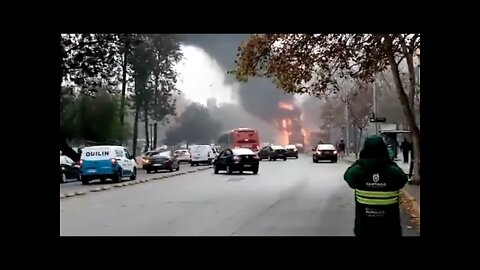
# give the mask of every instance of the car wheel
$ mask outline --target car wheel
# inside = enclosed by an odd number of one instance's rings
[[[65,183],[66,181],[66,174],[62,172],[60,180],[60,183]]]
[[[179,171],[180,169],[179,164],[176,169],[176,171]]]
[[[219,171],[216,165],[213,165],[214,173],[214,174],[218,174],[219,172]]]
[[[112,176],[112,180],[115,182],[121,182],[122,176],[122,174],[120,170],[118,171]]]
[[[103,183],[107,182],[106,181],[106,179],[107,178],[104,177],[100,178],[100,182]]]
[[[274,158],[273,157],[273,161],[276,161],[278,159]]]
[[[131,177],[130,175],[130,180],[136,180],[137,172],[135,167],[133,170],[133,173]]]
[[[312,158],[314,163],[318,163],[318,160],[314,157]]]
[[[227,174],[232,174],[232,171],[230,166],[228,164],[226,168]]]
[[[150,174],[151,172],[148,168],[146,171],[147,174]]]
[[[239,174],[243,174],[243,173],[242,169],[240,172],[239,170]]]
[[[285,161],[288,159],[285,157],[282,159]]]
[[[298,155],[294,157],[296,158],[297,159],[298,159]]]
[[[195,165],[192,161],[191,166],[193,167]]]
[[[331,162],[336,163],[337,163],[337,159],[335,159]]]
[[[272,161],[273,160],[271,156],[269,156],[266,158],[270,161]]]
[[[255,174],[253,175],[258,174],[258,168],[254,168],[252,171],[252,173]]]
[[[83,185],[88,185],[89,184],[89,180],[83,177],[81,177],[82,186]]]

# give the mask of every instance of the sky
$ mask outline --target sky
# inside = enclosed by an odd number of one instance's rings
[[[234,102],[238,99],[236,94],[239,88],[239,83],[226,83],[226,76],[225,72],[215,59],[210,56],[201,48],[191,45],[182,45],[181,47],[184,57],[175,67],[179,75],[179,79],[177,83],[178,88],[186,98],[194,102],[200,103],[206,106],[206,102],[208,98],[213,97],[217,98],[217,103],[230,103]]]

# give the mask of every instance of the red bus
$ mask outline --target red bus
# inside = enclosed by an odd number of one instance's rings
[[[257,153],[260,149],[260,140],[258,131],[254,129],[248,128],[238,128],[229,131],[221,135],[219,139],[218,138],[218,143],[222,150],[228,148],[248,148]]]

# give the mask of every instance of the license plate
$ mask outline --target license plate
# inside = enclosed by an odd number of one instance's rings
[[[157,167],[162,166],[162,164],[155,164],[152,166]]]
[[[253,166],[251,165],[245,164],[244,167],[247,168]]]
[[[91,169],[86,172],[90,173],[94,173],[97,171],[95,169]]]

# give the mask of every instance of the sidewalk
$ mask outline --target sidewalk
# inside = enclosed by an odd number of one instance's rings
[[[402,190],[402,194],[403,200],[407,205],[407,210],[411,213],[411,217],[419,220],[420,214],[420,185],[412,185],[407,183]],[[404,163],[402,157],[395,160],[399,167],[408,175],[409,169],[409,163]],[[351,154],[344,157],[343,159],[349,162],[355,162],[355,154]]]

